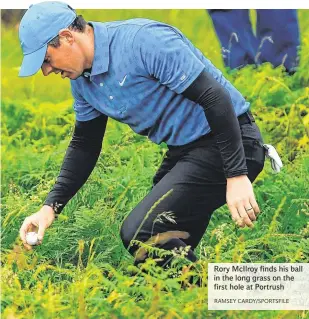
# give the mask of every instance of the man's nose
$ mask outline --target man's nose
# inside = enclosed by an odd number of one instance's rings
[[[49,65],[45,65],[43,64],[41,68],[42,70],[42,72],[44,76],[48,76],[52,71],[53,73],[53,67]]]

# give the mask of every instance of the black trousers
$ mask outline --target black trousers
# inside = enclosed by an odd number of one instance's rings
[[[144,261],[148,256],[147,250],[131,242],[132,239],[168,250],[177,249],[188,246],[187,258],[193,262],[197,259],[193,252],[200,241],[207,227],[212,214],[217,209],[226,203],[226,179],[224,175],[221,156],[213,134],[209,133],[201,138],[184,146],[170,147],[164,159],[153,180],[154,186],[147,196],[141,201],[125,219],[121,228],[121,237],[124,245],[135,258],[136,264]],[[248,177],[252,183],[264,167],[265,154],[262,137],[251,113],[246,113],[239,117],[239,121],[245,153],[248,171]],[[167,266],[173,257],[166,256],[158,263],[162,266]]]

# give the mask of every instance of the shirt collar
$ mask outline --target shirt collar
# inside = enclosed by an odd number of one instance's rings
[[[108,71],[109,61],[109,45],[108,34],[106,26],[102,23],[96,22],[89,22],[89,24],[93,27],[94,31],[94,57],[90,75],[90,77],[100,74],[101,74]],[[86,73],[85,71],[84,76],[87,76]]]

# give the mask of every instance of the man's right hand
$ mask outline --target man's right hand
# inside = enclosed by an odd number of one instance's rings
[[[45,231],[53,222],[55,218],[55,212],[50,206],[44,205],[39,211],[25,218],[25,219],[20,229],[20,237],[24,245],[27,250],[32,250],[32,246],[26,243],[26,234],[29,232],[33,231],[37,231],[38,235],[38,244],[42,243]]]

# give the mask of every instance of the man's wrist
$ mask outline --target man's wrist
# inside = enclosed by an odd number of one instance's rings
[[[57,215],[55,211],[51,205],[45,204],[44,204],[42,208],[43,208],[43,211],[49,214],[52,214],[56,219]]]
[[[58,216],[60,214],[64,207],[64,204],[59,202],[55,200],[51,197],[52,198],[47,198],[44,203],[43,205],[52,208],[56,216]]]

